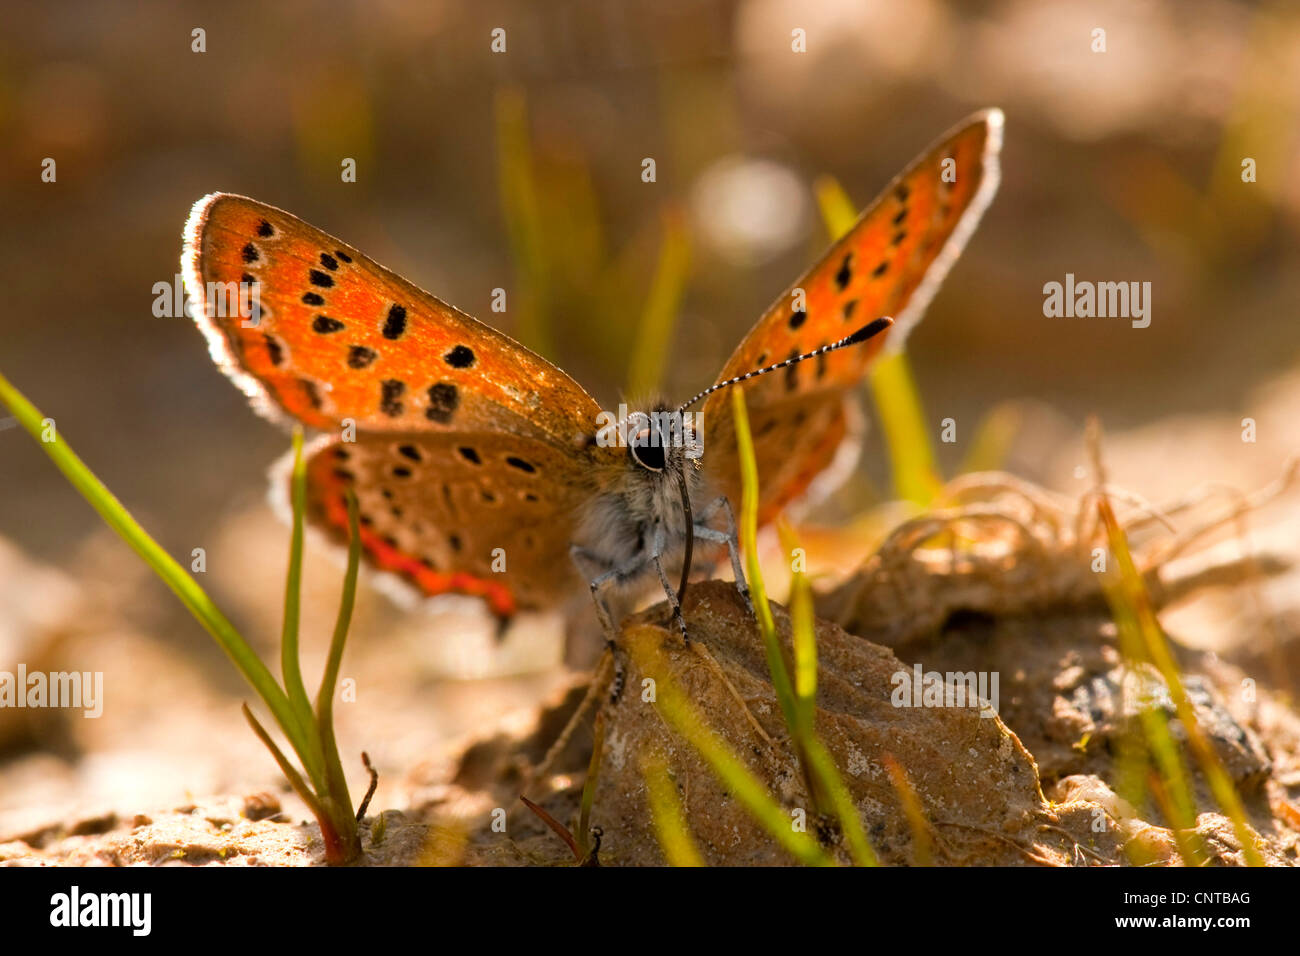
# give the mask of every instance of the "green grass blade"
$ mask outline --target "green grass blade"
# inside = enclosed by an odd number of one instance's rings
[[[883,351],[868,372],[869,383],[880,420],[891,464],[894,492],[897,497],[924,506],[931,502],[942,486],[918,390],[904,350]],[[832,241],[838,240],[854,226],[858,217],[854,204],[834,177],[824,176],[818,179],[815,189],[824,224]]]
[[[0,399],[38,443],[58,469],[110,527],[129,545],[176,595],[196,619],[213,637],[270,710],[296,750],[306,747],[306,740],[287,697],[263,662],[197,583],[140,525],[79,458],[60,436],[49,442],[42,439],[44,416],[4,377],[0,375]]]
[[[849,232],[858,218],[858,210],[847,192],[833,176],[824,175],[817,178],[814,184],[814,190],[825,228],[832,241],[838,240]]]
[[[876,867],[878,862],[867,836],[859,811],[830,753],[817,735],[809,733],[804,743],[804,750],[813,775],[831,799],[831,807],[847,842],[855,865],[865,867]]]
[[[928,505],[940,491],[942,486],[917,387],[905,351],[899,350],[882,352],[868,371],[868,378],[890,459],[894,493],[899,498],[923,506]]]
[[[350,533],[346,571],[339,609],[327,660],[317,698],[316,712],[321,723],[326,724],[332,716],[333,698],[354,607],[361,548],[360,544],[357,500],[350,489],[347,495],[348,521]]]
[[[550,276],[531,139],[529,134],[526,103],[522,91],[510,89],[498,93],[495,104],[498,162],[498,183],[501,206],[519,285],[510,307],[515,318],[515,334],[520,342],[544,355],[553,355],[553,344],[548,320]]]
[[[782,520],[778,528],[781,537],[783,550],[792,562],[789,610],[791,622],[794,665],[794,681],[795,709],[801,731],[806,732],[814,726],[817,679],[817,653],[812,593],[806,574],[795,565],[794,557],[799,545],[792,528]]]
[[[1264,861],[1250,834],[1245,811],[1239,795],[1199,722],[1193,705],[1184,688],[1179,670],[1154,610],[1146,585],[1133,560],[1126,538],[1106,498],[1102,497],[1098,505],[1111,549],[1119,568],[1121,603],[1129,608],[1129,614],[1136,622],[1146,657],[1160,673],[1167,686],[1180,722],[1184,728],[1189,746],[1219,806],[1230,819],[1248,865],[1263,866]]]
[[[788,852],[802,863],[810,865],[834,865],[835,861],[806,833],[794,830],[790,817],[722,737],[712,730],[663,669],[655,666],[656,655],[649,642],[658,639],[659,631],[652,629],[624,632],[624,639],[641,672],[655,679],[657,707],[671,728],[688,742],[701,756],[719,779],[761,826]]]
[[[286,580],[281,648],[281,667],[285,691],[307,742],[307,751],[298,751],[307,772],[320,793],[329,791],[315,716],[301,675],[299,649],[301,574],[303,547],[303,527],[306,491],[305,463],[302,454],[302,431],[296,427],[293,434],[294,459],[291,482],[292,524],[290,555]]]
[[[798,752],[809,767],[808,777],[822,797],[817,801],[820,808],[827,797],[848,844],[855,863],[860,866],[876,866],[877,861],[866,835],[859,812],[829,752],[816,733],[815,720],[817,681],[817,649],[812,589],[806,574],[795,566],[791,586],[790,615],[795,667],[795,691],[798,726],[790,728],[793,737],[798,740]],[[783,523],[780,527],[784,551],[792,556],[799,545],[793,530]]]
[[[641,318],[637,339],[631,353],[627,395],[635,397],[647,396],[659,388],[667,362],[690,263],[690,246],[685,214],[680,209],[672,208],[663,213],[663,233],[657,266]]]
[[[707,865],[698,848],[687,824],[679,797],[670,775],[666,761],[659,757],[646,757],[641,760],[640,765],[657,840],[669,865],[676,867],[702,867]]]
[[[792,588],[791,620],[797,685],[792,685],[780,647],[757,552],[758,474],[743,389],[732,389],[732,406],[742,478],[742,505],[739,531],[751,593],[759,623],[772,682],[817,811],[822,813],[826,796],[838,818],[855,861],[860,865],[875,865],[876,861],[857,810],[830,755],[815,734],[814,721],[817,673],[815,628],[810,587],[802,572],[796,572]],[[785,534],[789,553],[794,551],[793,535]]]
[[[316,702],[316,719],[329,789],[335,801],[350,810],[351,800],[338,752],[333,725],[333,704],[339,671],[354,608],[356,587],[361,551],[357,501],[350,489],[347,495],[349,538],[347,566],[338,614]]]
[[[1136,807],[1145,806],[1148,796],[1154,796],[1170,827],[1184,863],[1189,866],[1202,866],[1207,858],[1203,843],[1194,832],[1196,821],[1195,802],[1182,756],[1169,727],[1166,715],[1156,703],[1147,701],[1145,691],[1155,685],[1148,668],[1149,663],[1142,641],[1136,608],[1130,603],[1122,583],[1102,585],[1116,625],[1122,656],[1127,665],[1123,681],[1139,681],[1144,693],[1136,696],[1139,704],[1137,729],[1129,735],[1138,739],[1120,747],[1120,781],[1125,787],[1124,796]],[[1137,848],[1125,848],[1133,865],[1146,864]],[[1127,684],[1122,693],[1126,696],[1130,693]]]
[[[737,387],[730,390],[742,480],[742,501],[739,532],[751,596],[759,623],[770,674],[787,726],[794,727],[798,721],[795,694],[776,634],[775,622],[768,602],[757,549],[757,521],[759,497],[757,467],[744,397],[744,388]]]
[[[319,820],[329,819],[318,798],[253,714],[245,702],[242,706],[242,711],[255,734],[270,752],[293,789],[303,800]]]
[[[982,418],[977,425],[972,439],[958,469],[959,474],[1002,470],[1016,436],[1020,431],[1024,418],[1024,412],[1021,405],[1015,402],[1005,402],[998,405]]]
[[[242,710],[254,733],[269,751],[294,790],[307,805],[315,817],[320,828],[327,861],[333,865],[349,862],[356,858],[360,850],[355,821],[351,819],[348,807],[340,808],[328,794],[314,793],[254,716],[245,703]]]

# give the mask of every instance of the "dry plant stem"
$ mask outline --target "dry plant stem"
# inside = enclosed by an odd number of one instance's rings
[[[1000,472],[978,472],[959,476],[948,483],[936,500],[936,504],[949,501],[959,505],[967,496],[985,498],[1004,492],[1018,496],[1031,505],[1035,519],[1042,521],[1059,533],[1061,519],[1072,509],[1070,500],[1008,473]]]
[[[1090,572],[1089,549],[1105,543],[1095,522],[1087,529],[1089,503],[1120,494],[1141,510],[1120,520],[1126,532],[1155,523],[1170,527],[1169,518],[1210,497],[1204,487],[1169,507],[1159,508],[1100,481],[1082,496],[1076,509],[1053,501],[1051,494],[999,472],[965,475],[946,486],[942,500],[994,499],[988,502],[949,508],[903,522],[887,536],[874,559],[880,571],[897,585],[901,606],[916,606],[917,601],[943,600],[932,593],[931,571],[922,567],[917,551],[948,534],[949,574],[1002,566],[1007,561],[1044,570],[1018,584],[1014,590],[986,597],[988,606],[1009,613],[1043,600],[1076,601],[1101,598],[1096,575]],[[1217,553],[1198,562],[1188,557],[1173,565],[1170,559],[1226,523],[1236,521],[1242,538],[1245,515],[1293,487],[1300,469],[1300,458],[1289,461],[1281,477],[1261,489],[1242,498],[1236,507],[1196,525],[1171,541],[1154,541],[1134,550],[1134,558],[1158,608],[1201,586],[1234,583],[1287,570],[1294,563],[1284,552],[1244,553],[1231,559]],[[992,549],[989,542],[998,538],[997,524],[1013,530],[1021,543]],[[1009,496],[1028,505],[1024,521],[997,503],[998,496]],[[981,534],[974,540],[963,540],[956,530],[963,524],[980,526]]]
[[[755,717],[745,701],[728,678],[720,665],[707,648],[697,642],[692,642],[689,646],[693,652],[703,659],[740,707],[747,721],[769,747],[775,746],[774,741]]]
[[[590,821],[603,753],[605,730],[604,711],[599,711],[596,716],[593,729],[593,745],[580,801],[577,842],[582,850],[581,860],[585,860],[594,855],[598,849],[598,838],[589,843],[589,837],[594,837]]]
[[[581,863],[584,859],[584,855],[573,835],[566,827],[540,806],[521,794],[520,799],[525,805],[530,810],[564,841],[574,855],[576,862]]]
[[[1160,562],[1168,561],[1184,551],[1197,540],[1221,526],[1263,506],[1288,491],[1300,476],[1300,455],[1287,460],[1281,475],[1268,485],[1249,495],[1225,486],[1212,486],[1216,490],[1238,499],[1238,505],[1225,513],[1187,532],[1169,544],[1159,557]]]
[[[603,654],[592,676],[585,695],[566,724],[539,763],[524,771],[524,790],[531,790],[534,784],[548,773],[553,764],[568,745],[587,712],[603,691],[606,683],[607,672],[612,662],[612,653],[607,649]]]
[[[1290,556],[1280,551],[1242,552],[1234,541],[1225,541],[1235,553],[1230,554],[1219,546],[1158,566],[1158,573],[1143,575],[1152,589],[1152,598],[1156,608],[1162,608],[1204,588],[1249,585],[1259,605],[1260,621],[1271,621],[1271,616],[1264,612],[1262,595],[1258,594],[1258,582],[1267,577],[1283,574],[1294,566]]]
[[[363,751],[361,755],[363,764],[369,775],[369,783],[367,791],[357,810],[356,818],[359,824],[364,818],[377,787],[378,783],[378,774],[373,766],[367,753]]]

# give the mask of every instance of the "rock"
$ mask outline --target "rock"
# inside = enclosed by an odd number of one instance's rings
[[[245,797],[243,803],[242,814],[247,819],[255,821],[273,817],[281,812],[280,800],[274,795],[268,792],[258,792]]]
[[[1114,740],[1132,728],[1134,717],[1114,690],[1119,659],[1112,626],[1088,606],[1070,611],[1005,619],[958,618],[929,639],[916,634],[895,652],[820,619],[816,625],[819,665],[816,727],[840,771],[881,863],[904,866],[917,862],[918,839],[884,763],[887,753],[901,766],[919,803],[935,865],[1122,865],[1134,860],[1181,866],[1177,840],[1150,807],[1132,808],[1112,791]],[[833,819],[817,819],[772,688],[759,631],[730,584],[712,582],[692,586],[684,606],[691,646],[684,645],[660,604],[627,621],[621,639],[630,656],[625,689],[616,704],[602,704],[603,746],[590,821],[601,833],[599,860],[602,865],[662,865],[665,861],[652,825],[641,762],[649,754],[666,758],[693,839],[707,862],[716,865],[782,865],[792,861],[645,696],[644,660],[657,677],[671,681],[788,813],[807,810],[810,830],[841,863],[851,860]],[[520,763],[536,763],[582,700],[575,687],[522,734],[496,734],[467,749],[449,784],[426,807],[455,838],[443,844],[444,855],[472,865],[573,865],[575,856],[549,828],[515,802],[525,780]],[[1288,807],[1259,728],[1239,706],[1226,706],[1220,689],[1233,681],[1212,669],[1188,677],[1187,688],[1207,733],[1246,802],[1252,836],[1269,864],[1286,865],[1295,860],[1296,833],[1269,806]],[[1000,717],[981,717],[976,706],[895,707],[896,676],[919,661],[927,672],[1000,671]],[[570,740],[551,775],[528,791],[560,824],[576,830],[590,738],[587,729]],[[1215,863],[1238,866],[1244,859],[1233,830],[1198,780],[1198,830]],[[788,650],[790,620],[783,608],[772,605],[779,632]],[[1047,760],[1052,801],[1040,789],[1040,761]]]
[[[981,717],[978,706],[893,707],[894,675],[907,669],[889,650],[818,621],[819,672],[816,727],[841,772],[881,863],[904,865],[913,862],[915,836],[882,760],[887,752],[903,767],[922,807],[936,864],[1067,864],[1078,855],[1075,837],[1061,826],[1041,794],[1033,758],[997,716]],[[631,651],[657,653],[665,676],[681,688],[711,728],[721,735],[787,811],[805,810],[828,851],[844,863],[851,859],[831,820],[817,821],[769,679],[760,633],[731,584],[712,582],[691,587],[685,607],[691,647],[666,625],[663,605],[644,612],[627,622],[622,636]],[[751,817],[691,746],[669,729],[654,703],[643,700],[643,675],[632,657],[621,699],[604,707],[604,744],[591,820],[602,830],[601,865],[663,865],[664,859],[652,826],[640,761],[647,754],[667,757],[691,833],[708,863],[719,865],[782,865],[792,859]],[[507,833],[494,833],[487,825],[472,825],[466,863],[572,862],[572,855],[542,824],[525,814],[513,814]],[[541,801],[547,812],[571,826],[581,789],[580,773]],[[789,623],[785,610],[774,604],[778,628],[788,647]],[[480,781],[486,777],[481,749],[475,753]]]

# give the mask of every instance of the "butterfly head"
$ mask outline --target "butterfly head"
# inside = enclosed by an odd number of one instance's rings
[[[683,414],[662,401],[644,405],[647,410],[630,412],[619,424],[621,443],[626,446],[622,465],[624,494],[629,502],[640,503],[645,510],[640,518],[659,523],[671,533],[687,532],[683,512],[689,508],[689,498],[699,484],[700,430],[693,414]]]
[[[622,408],[618,419],[608,412],[597,432],[587,438],[588,446],[599,446],[599,467],[592,473],[597,492],[586,505],[577,539],[589,551],[599,556],[602,566],[621,567],[633,562],[637,555],[647,553],[656,534],[661,535],[661,545],[668,553],[676,553],[691,531],[691,499],[700,493],[703,476],[698,467],[700,431],[695,415],[681,415],[666,403],[655,401],[641,405],[642,410],[629,412]]]
[[[630,465],[649,474],[673,476],[681,472],[691,460],[699,461],[700,430],[693,415],[676,410],[664,402],[652,403],[649,411],[632,412],[621,422]]]

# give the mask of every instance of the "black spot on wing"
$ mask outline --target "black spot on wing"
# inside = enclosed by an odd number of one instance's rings
[[[350,348],[347,362],[349,366],[354,369],[363,369],[367,367],[378,357],[375,351],[364,346],[355,345]]]
[[[264,340],[267,348],[269,360],[273,366],[278,366],[282,364],[284,360],[283,348],[277,340],[271,336],[264,334]]]
[[[309,402],[313,408],[319,410],[322,406],[322,400],[316,383],[307,379],[300,379],[299,382]]]
[[[467,368],[473,365],[476,357],[473,351],[468,347],[464,345],[457,345],[444,355],[444,360],[453,367],[462,369]]]
[[[440,383],[428,388],[429,405],[426,410],[426,416],[429,420],[442,424],[448,424],[459,405],[459,394],[455,385],[448,383]]]
[[[796,390],[798,386],[798,371],[800,363],[794,363],[786,367],[785,374],[787,391],[792,391]],[[798,349],[792,349],[787,360],[796,358],[799,354]]]
[[[384,337],[391,340],[395,340],[401,337],[405,332],[407,320],[406,309],[401,305],[393,304],[388,311],[382,331]]]
[[[399,400],[405,391],[405,383],[394,378],[381,382],[381,411],[391,417],[400,416],[403,412],[403,403]]]
[[[845,256],[838,271],[835,275],[834,279],[838,291],[843,291],[847,286],[852,278],[853,253],[849,252]]]
[[[313,330],[320,334],[328,334],[340,331],[345,327],[343,322],[328,316],[322,315],[317,315],[313,321],[312,326]]]

